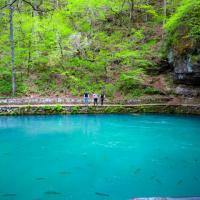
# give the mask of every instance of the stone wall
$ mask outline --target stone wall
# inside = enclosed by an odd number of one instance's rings
[[[70,97],[62,98],[33,98],[27,97],[25,98],[5,98],[0,99],[0,105],[38,105],[57,104],[67,104],[71,105],[76,104],[81,104],[83,103],[83,99],[81,98],[68,98]],[[165,103],[171,100],[172,100],[172,98],[167,96],[147,96],[145,97],[137,98],[126,100],[117,100],[113,99],[113,100],[106,99],[105,102],[105,103],[110,104],[126,104],[151,103]],[[91,97],[89,100],[89,103],[93,103],[93,101]]]
[[[37,104],[81,104],[83,100],[80,98],[67,98],[69,97],[63,98],[47,98],[49,97],[43,98],[33,98],[28,97],[24,98],[10,98],[0,99],[0,105],[21,105],[32,104],[30,105]]]
[[[191,114],[200,115],[200,105],[170,105],[154,104],[156,105],[151,104],[147,105],[143,104],[144,105],[134,105],[124,106],[120,105],[110,106],[100,106],[96,107],[90,106],[89,107],[83,106],[67,106],[57,105],[35,106],[6,106],[0,107],[0,115],[40,115],[61,114],[88,114],[115,113],[162,113],[183,114]]]

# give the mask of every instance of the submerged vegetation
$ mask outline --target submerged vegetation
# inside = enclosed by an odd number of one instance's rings
[[[129,97],[145,95],[163,94],[162,88],[157,87],[150,79],[152,75],[152,71],[156,72],[159,67],[161,62],[167,58],[167,49],[176,46],[181,52],[198,44],[200,35],[200,0],[194,0],[104,0],[51,0],[41,1],[37,0],[33,1],[24,0],[8,1],[8,5],[4,0],[0,0],[0,96],[7,96],[13,95],[24,96],[36,95],[43,96],[70,95],[81,95],[85,91],[91,92],[105,90],[107,96],[111,97],[120,95]],[[10,49],[13,54],[10,56]]]

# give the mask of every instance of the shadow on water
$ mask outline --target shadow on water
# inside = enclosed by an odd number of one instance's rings
[[[158,184],[162,184],[162,183],[159,179],[155,179],[155,180]]]
[[[177,183],[177,185],[181,185],[183,182],[183,180],[179,180]]]
[[[41,180],[45,180],[47,178],[43,177],[39,177],[34,179],[40,181]]]
[[[58,173],[61,174],[59,175],[66,176],[71,174],[71,172],[66,171],[62,171]]]
[[[46,191],[45,194],[48,195],[61,195],[62,193],[54,191]]]
[[[17,195],[15,194],[4,194],[1,196],[6,197],[13,197]]]
[[[140,173],[142,169],[140,168],[136,168],[138,169],[134,170],[134,175],[138,175]]]
[[[150,180],[153,180],[157,177],[154,175],[150,177]]]
[[[106,193],[96,192],[95,193],[96,195],[104,197],[109,197],[110,195]]]

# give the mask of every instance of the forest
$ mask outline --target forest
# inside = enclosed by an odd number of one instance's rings
[[[148,95],[166,95],[173,94],[174,83],[173,76],[174,60],[187,55],[189,61],[200,63],[200,0],[94,0],[0,0],[0,97],[21,96],[80,96],[86,91],[90,93],[105,91],[107,97],[114,98],[130,98]]]

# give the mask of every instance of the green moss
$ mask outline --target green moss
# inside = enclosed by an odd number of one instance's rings
[[[59,112],[63,111],[63,107],[62,106],[58,104],[58,106],[57,104],[54,108],[55,111]]]
[[[52,114],[56,113],[54,114],[58,113],[62,113],[64,111],[62,106],[58,104],[58,105],[53,106],[49,105],[47,105],[43,107],[37,107],[35,110],[36,113],[41,113],[42,111],[43,110],[45,114]],[[32,109],[33,111],[33,108]]]
[[[200,54],[196,55],[192,55],[191,60],[192,63],[196,63],[200,61]]]
[[[101,107],[101,106],[97,107],[93,107],[93,106],[89,107],[75,106],[69,107],[69,111],[66,107],[66,109],[63,108],[61,109],[59,104],[59,109],[55,106],[35,107],[28,106],[10,109],[9,112],[1,112],[0,115],[28,115],[32,114],[36,115],[47,114],[45,115],[52,114],[69,114],[88,113],[92,114],[115,113],[161,113],[182,114],[195,114],[200,115],[200,109],[199,107],[187,106],[183,106],[179,105],[175,106],[171,105],[151,105],[123,106],[105,106]]]
[[[155,88],[152,87],[148,87],[144,89],[144,93],[147,94],[152,95],[161,94],[161,91]]]
[[[71,107],[71,113],[74,114],[75,114],[79,113],[80,109],[80,106],[75,106]]]
[[[52,109],[52,107],[48,105],[46,105],[43,107],[44,111],[51,111]]]

